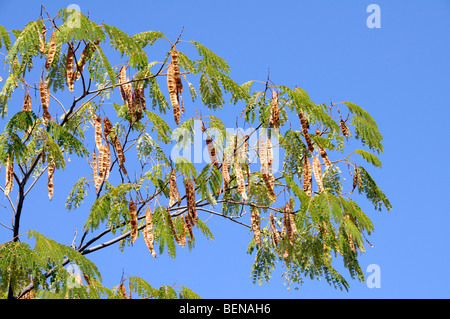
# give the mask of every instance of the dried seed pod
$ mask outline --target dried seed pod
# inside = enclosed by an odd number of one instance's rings
[[[181,197],[178,190],[176,180],[176,174],[175,169],[172,169],[171,172],[169,180],[169,193],[170,197],[169,204],[171,208],[177,202],[179,207],[181,203]]]
[[[272,211],[270,214],[270,223],[272,234],[273,241],[276,247],[276,248],[278,252],[278,232],[275,224],[275,220]]]
[[[50,38],[49,42],[49,46],[48,50],[47,59],[45,64],[45,68],[48,70],[52,63],[54,59],[56,52],[56,35],[55,31],[53,31]]]
[[[234,171],[235,171],[238,188],[238,191],[241,196],[245,201],[248,199],[246,191],[245,183],[242,170],[240,164],[236,161],[235,160],[234,167]]]
[[[138,229],[138,225],[137,212],[136,207],[132,199],[130,197],[129,206],[130,219],[131,231],[131,243],[132,245],[137,237]]]
[[[92,157],[92,163],[94,180],[94,184],[96,189],[98,190],[100,186],[101,182],[98,175],[97,158],[95,151],[96,150],[93,150]]]
[[[154,242],[153,223],[153,219],[151,210],[149,206],[148,205],[145,214],[146,224],[144,230],[144,240],[151,254],[155,259],[156,257],[156,253],[154,249]]]
[[[72,92],[74,91],[74,85],[73,72],[74,58],[74,54],[73,45],[70,43],[68,47],[67,57],[66,62],[66,77],[69,91]]]
[[[127,97],[124,85],[120,85],[121,84],[126,82],[126,66],[122,66],[120,70],[119,69],[119,86],[122,100],[125,102],[127,101]]]
[[[90,57],[91,53],[92,53],[91,46],[91,42],[88,42],[83,50],[79,60],[74,71],[72,75],[73,81],[77,81],[81,76],[82,71],[83,72],[85,64]]]
[[[23,104],[22,111],[32,111],[32,105],[31,98],[28,91],[27,91],[25,96]]]
[[[6,172],[5,191],[4,189],[5,196],[9,195],[13,187],[13,183],[14,165],[14,155],[12,154],[13,155],[8,155],[6,167]]]
[[[320,161],[317,157],[313,157],[313,165],[312,165],[314,176],[320,192],[323,192],[324,190],[322,179],[321,169],[321,165]]]
[[[278,95],[278,93],[274,90],[272,90],[272,100],[271,105],[272,103],[271,115],[270,120],[270,124],[273,128],[278,129],[280,128],[279,106]]]
[[[123,87],[125,91],[127,100],[126,101],[126,102],[128,113],[131,117],[134,122],[137,119],[136,114],[136,108],[134,98],[133,91],[131,83],[128,83],[123,86]],[[127,79],[127,83],[129,81],[128,77]]]
[[[194,240],[194,236],[192,228],[191,220],[190,220],[189,216],[185,215],[184,214],[184,219],[185,225],[187,229],[190,236],[190,241]]]
[[[228,186],[230,182],[229,169],[228,163],[224,154],[224,159],[222,165],[222,175],[224,182],[224,188],[223,186],[224,192]]]
[[[214,147],[212,138],[208,135],[207,136],[206,141],[207,147],[211,161],[212,164],[218,169],[219,169],[219,166],[217,161],[216,152]]]
[[[49,106],[49,92],[47,86],[47,85],[41,78],[40,83],[39,89],[40,91],[40,98],[43,111],[43,114],[44,122],[49,121],[51,120],[51,116],[48,110]]]
[[[167,73],[167,85],[169,93],[171,103],[173,111],[174,117],[175,122],[178,126],[180,122],[180,109],[177,91],[178,93],[176,82],[174,75],[174,70],[172,62],[169,66]]]
[[[286,230],[286,233],[288,237],[288,239],[291,245],[295,244],[294,243],[294,234],[293,227],[291,223],[291,220],[292,210],[289,203],[286,203],[285,205],[285,209],[283,213],[283,224]]]
[[[178,52],[175,47],[173,47],[171,57],[172,61],[171,62],[173,65],[174,75],[175,83],[176,81],[177,91],[181,94],[183,91],[183,87],[181,79],[178,61],[178,56],[179,56]]]
[[[186,195],[188,212],[189,218],[192,225],[194,227],[198,219],[196,208],[195,195],[195,189],[193,184],[190,178],[186,178]]]
[[[356,187],[358,183],[358,173],[359,173],[357,168],[356,166],[354,172],[353,177],[353,181],[352,190],[348,193],[351,194],[352,194],[356,188]]]
[[[55,168],[55,164],[53,161],[48,168],[48,195],[50,200],[52,200],[54,189],[53,179]]]
[[[286,203],[285,208],[286,210],[289,215],[290,221],[290,225],[292,229],[292,233],[294,234],[298,234],[298,231],[295,220],[295,217],[293,213],[293,209],[291,201],[290,201]]]
[[[329,167],[331,166],[331,162],[329,160],[327,153],[324,148],[319,147],[319,152],[322,158],[323,159],[326,166]]]
[[[105,163],[104,163],[106,156],[105,156],[103,147],[101,147],[98,151],[98,182],[100,186],[103,181],[104,177],[104,167]]]
[[[125,156],[120,142],[117,136],[117,134],[114,138],[114,147],[116,151],[119,162],[119,165],[125,175],[127,175],[127,172],[124,165],[125,160]]]
[[[261,243],[260,224],[259,211],[256,207],[252,206],[251,207],[251,223],[254,235],[255,241],[257,245],[257,246],[261,247]]]
[[[180,245],[180,239],[178,238],[176,230],[173,222],[172,217],[167,207],[167,220],[170,228],[173,234],[174,238],[178,245],[179,243]]]
[[[39,39],[39,50],[41,54],[45,54],[45,36],[46,30],[44,25],[43,24],[41,31],[37,30]]]
[[[314,148],[312,144],[310,136],[308,131],[309,125],[307,118],[305,117],[301,111],[299,112],[299,116],[301,124],[302,131],[307,144],[308,148],[310,152],[314,152]]]
[[[102,144],[102,124],[101,117],[94,114],[93,113],[92,119],[94,123],[94,130],[95,143],[98,150],[100,151],[103,149]]]
[[[181,218],[182,222],[181,222],[183,227],[182,228],[182,233],[180,237],[180,242],[179,244],[183,247],[185,246],[187,242],[186,241],[186,235],[187,229],[185,221],[183,217],[178,216],[177,219],[180,218]]]
[[[107,138],[110,136],[110,133],[114,132],[113,126],[109,119],[105,116],[105,118],[103,120],[103,128],[106,139]]]
[[[347,138],[348,141],[349,134],[349,130],[344,121],[341,118],[340,122],[340,126],[342,134]]]
[[[305,153],[303,160],[303,191],[309,196],[311,196],[312,192],[312,177],[311,166],[309,162],[308,158]]]
[[[260,150],[259,148],[260,153],[261,169],[261,174],[266,186],[268,193],[268,195],[274,203],[276,200],[276,195],[274,189],[274,178],[272,174],[272,167],[271,167],[273,159],[272,156],[272,146],[269,138],[264,143],[264,139],[261,139],[260,144]],[[270,147],[270,152],[269,150]]]
[[[141,84],[136,87],[135,92],[136,98],[139,102],[140,108],[141,106],[142,111],[146,112],[147,111],[146,106],[145,96],[144,91],[143,84]]]
[[[103,168],[102,166],[104,181],[107,181],[108,178],[110,173],[111,161],[111,153],[108,142],[102,145],[103,147]]]

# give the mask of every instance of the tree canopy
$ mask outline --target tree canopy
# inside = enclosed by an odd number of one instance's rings
[[[283,263],[285,279],[290,284],[299,285],[306,279],[322,278],[338,289],[349,289],[349,283],[334,266],[337,259],[342,260],[351,277],[365,281],[357,258],[363,252],[375,225],[357,203],[366,198],[376,210],[391,209],[389,201],[369,173],[368,165],[382,167],[377,155],[383,152],[382,137],[375,121],[368,112],[355,103],[344,101],[316,104],[302,88],[273,83],[270,78],[237,84],[230,76],[230,67],[225,60],[197,41],[184,40],[182,29],[177,39],[170,39],[161,31],[145,31],[130,36],[113,25],[95,23],[78,10],[62,9],[53,18],[43,8],[40,17],[20,30],[8,30],[6,26],[0,26],[0,46],[5,72],[1,74],[0,111],[3,131],[0,135],[0,163],[5,172],[2,205],[8,208],[12,215],[1,214],[2,232],[11,232],[11,240],[0,245],[0,296],[12,298],[126,298],[132,295],[147,298],[198,298],[197,294],[185,287],[166,286],[154,288],[142,278],[128,277],[111,289],[103,286],[99,270],[86,255],[115,244],[121,249],[131,249],[136,240],[144,240],[151,255],[167,254],[174,258],[179,248],[194,249],[197,238],[213,239],[206,218],[222,218],[224,225],[235,222],[253,234],[247,250],[256,257],[251,272],[254,283],[268,281],[273,270]],[[46,192],[50,201],[54,196],[67,196],[65,210],[70,211],[85,209],[88,213],[82,232],[72,243],[59,243],[34,230],[21,232],[20,225],[24,204],[31,192]],[[78,179],[69,194],[59,194],[52,178],[60,174],[74,174]],[[231,121],[219,115],[222,110],[231,110],[237,117]],[[155,43],[161,44],[166,52],[157,58],[153,50]],[[39,179],[47,179],[47,190],[34,188]],[[76,265],[80,271],[76,277],[67,270],[66,265]],[[75,158],[83,160],[84,169],[73,168]],[[95,194],[93,203],[85,200],[88,193]],[[106,234],[115,236],[111,240],[102,241]]]

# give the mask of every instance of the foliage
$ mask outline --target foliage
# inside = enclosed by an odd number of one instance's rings
[[[349,284],[334,263],[339,257],[352,278],[365,281],[357,257],[365,251],[366,236],[374,232],[374,225],[354,199],[356,189],[378,210],[391,208],[391,204],[369,173],[357,160],[381,167],[381,161],[374,153],[383,153],[382,138],[375,121],[362,107],[350,102],[316,104],[304,89],[254,80],[239,85],[230,76],[230,67],[225,60],[199,42],[181,40],[181,34],[172,44],[161,31],[145,31],[131,36],[114,26],[94,22],[80,12],[62,8],[54,18],[40,18],[27,24],[23,30],[8,30],[0,25],[0,44],[7,73],[0,92],[0,112],[5,125],[0,137],[0,161],[8,175],[4,189],[5,203],[14,213],[11,241],[0,244],[0,295],[6,298],[199,298],[189,288],[165,286],[154,288],[141,278],[130,276],[111,289],[102,286],[100,272],[85,255],[117,243],[122,250],[132,245],[135,240],[144,240],[152,255],[165,254],[176,259],[177,249],[193,249],[200,233],[205,239],[214,239],[203,213],[212,214],[226,222],[235,222],[254,231],[247,250],[256,257],[251,272],[254,283],[269,281],[273,271],[283,264],[286,283],[298,286],[306,279],[323,278],[335,288],[349,289]],[[81,239],[70,246],[61,244],[33,230],[27,230],[29,238],[21,242],[20,223],[24,202],[34,187],[48,169],[48,191],[53,195],[53,175],[74,174],[77,181],[67,196],[65,207],[70,212],[86,206],[88,212]],[[147,51],[154,45],[166,45],[167,54],[158,61],[149,61]],[[242,110],[238,123],[230,123],[219,113],[226,108]],[[23,110],[15,108],[18,88],[24,89]],[[174,76],[175,92],[165,88],[169,76]],[[257,209],[258,218],[247,219],[246,210]],[[77,265],[79,272],[78,276],[65,269],[66,265]],[[84,166],[78,168],[71,161],[71,155],[81,159]],[[198,140],[206,140],[207,147],[198,149]],[[196,56],[187,56],[189,46],[193,46]],[[104,234],[111,234],[114,238],[102,243]],[[177,122],[177,109],[182,120]]]

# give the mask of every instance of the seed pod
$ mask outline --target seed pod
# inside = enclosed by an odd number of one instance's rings
[[[171,59],[172,59],[171,63],[173,64],[174,78],[176,83],[177,91],[181,94],[183,91],[183,87],[180,74],[178,60],[178,56],[179,56],[178,52],[175,47],[173,47],[172,52]]]
[[[286,203],[285,205],[285,209],[283,213],[283,224],[286,230],[286,233],[288,237],[290,244],[293,245],[294,241],[294,233],[291,221],[292,210],[289,203]]]
[[[312,176],[311,167],[308,158],[305,153],[303,160],[303,191],[309,196],[311,196],[312,192]]]
[[[136,91],[135,89],[135,93],[139,101],[139,103],[141,107],[141,109],[145,112],[147,111],[146,106],[145,96],[144,91],[143,85],[138,85]]]
[[[108,178],[110,173],[111,161],[111,154],[110,150],[109,145],[110,144],[106,143],[102,145],[103,147],[103,168],[102,166],[104,181],[107,181]]]
[[[216,152],[214,147],[212,138],[208,135],[207,134],[206,142],[211,162],[218,170],[219,168],[219,166],[217,161]]]
[[[93,150],[92,157],[93,174],[94,178],[94,184],[96,189],[99,189],[101,182],[98,175],[97,158],[95,151],[96,150]]]
[[[128,113],[134,121],[137,119],[136,114],[136,110],[134,98],[133,93],[132,85],[129,83],[128,83],[123,86],[126,94],[127,99],[126,101]],[[127,83],[129,81],[128,77],[127,79]]]
[[[298,230],[296,226],[295,217],[293,213],[293,209],[291,201],[288,201],[285,206],[286,208],[286,210],[289,214],[290,221],[290,225],[292,229],[292,233],[294,234],[298,234]]]
[[[113,126],[109,119],[105,116],[105,118],[103,120],[103,127],[104,133],[106,138],[108,138],[111,132],[112,133],[114,131],[113,128]]]
[[[119,85],[121,96],[123,101],[126,102],[127,100],[127,98],[125,90],[124,85],[120,85],[121,84],[126,82],[126,66],[122,66],[119,72]]]
[[[182,228],[182,235],[180,237],[180,243],[179,243],[183,248],[186,244],[186,235],[187,229],[185,221],[183,217],[178,216],[177,219],[180,218],[181,218],[181,222],[183,227]]]
[[[74,81],[72,76],[73,74],[74,54],[73,45],[70,43],[68,47],[68,50],[66,64],[66,77],[69,91],[72,92],[74,91]]]
[[[172,62],[169,66],[167,73],[167,85],[174,116],[174,119],[178,127],[180,120],[180,108],[178,100],[177,88],[176,81],[174,75],[174,70]]]
[[[354,172],[353,177],[353,181],[352,190],[348,193],[351,194],[352,194],[356,188],[356,187],[358,183],[358,175],[359,173],[357,168],[356,166]]]
[[[261,247],[261,243],[260,224],[259,211],[256,207],[252,206],[251,207],[251,223],[254,235],[255,241],[257,245],[257,246]]]
[[[179,207],[181,203],[181,197],[178,190],[176,180],[176,174],[175,169],[172,169],[171,172],[169,182],[169,193],[170,197],[169,204],[171,208],[177,202]]]
[[[272,90],[272,100],[271,104],[272,104],[271,114],[270,121],[269,121],[271,126],[276,129],[279,129],[280,127],[279,107],[278,94],[275,90]]]
[[[261,174],[266,186],[268,193],[268,195],[274,203],[276,200],[276,195],[274,189],[274,178],[272,174],[272,169],[271,167],[273,159],[272,156],[272,146],[269,138],[264,143],[264,139],[261,139],[260,144],[260,150],[259,148],[260,153],[261,169]],[[270,152],[269,150],[270,147]]]
[[[102,146],[99,150],[98,155],[98,185],[100,186],[103,181],[104,177],[104,167],[105,163],[104,163],[106,156],[105,156],[103,147]]]
[[[238,188],[238,191],[241,196],[245,201],[248,199],[245,186],[245,183],[242,170],[240,165],[239,165],[238,161],[235,161],[234,166],[234,171],[235,171]]]
[[[120,142],[117,136],[117,134],[114,138],[114,147],[116,151],[119,162],[119,165],[126,176],[127,174],[127,172],[124,165],[125,159],[124,153]]]
[[[39,43],[39,50],[41,54],[45,54],[45,36],[46,30],[44,24],[41,31],[37,30],[38,31]]]
[[[82,71],[83,72],[85,64],[90,57],[92,51],[90,47],[91,45],[90,41],[89,43],[86,44],[86,45],[82,52],[82,53],[74,71],[72,75],[73,81],[77,81],[81,76]]]
[[[102,144],[102,124],[101,117],[94,114],[93,115],[92,119],[94,123],[94,130],[95,143],[98,150],[100,151],[103,149]]]
[[[301,111],[299,112],[299,116],[301,124],[302,131],[307,144],[308,148],[310,152],[314,152],[314,148],[312,144],[310,136],[308,131],[309,125],[307,118],[305,117]]]
[[[314,176],[320,192],[323,192],[324,190],[322,179],[321,169],[321,165],[320,161],[317,157],[313,157],[313,165],[312,165]]]
[[[44,123],[51,120],[51,116],[48,110],[49,106],[49,92],[46,83],[42,81],[42,78],[40,81],[40,88],[39,86],[40,94],[40,98],[43,111],[43,113]]]
[[[275,224],[275,220],[272,211],[270,214],[270,222],[272,234],[273,241],[276,247],[276,248],[278,252],[278,232]]]
[[[225,192],[225,190],[228,186],[230,182],[229,169],[228,163],[226,159],[226,157],[224,154],[224,159],[222,165],[222,176],[224,181],[224,185],[223,189]]]
[[[167,208],[167,220],[170,228],[173,234],[174,238],[178,245],[179,243],[180,245],[180,241],[177,235],[177,233],[173,222],[172,217],[169,210]]]
[[[5,189],[4,191],[6,197],[11,191],[13,187],[14,164],[14,155],[8,155],[6,167],[6,173]]]
[[[340,126],[342,134],[347,138],[348,141],[349,134],[349,130],[344,121],[341,118],[340,122]]]
[[[54,191],[53,176],[54,176],[55,164],[52,162],[48,168],[48,195],[50,200],[52,200],[53,195]]]
[[[194,236],[192,228],[192,225],[190,219],[187,215],[184,215],[184,219],[185,225],[188,230],[188,232],[190,236],[190,241],[194,240]]]
[[[187,204],[189,219],[193,227],[196,223],[198,219],[196,208],[195,195],[195,189],[193,184],[190,178],[186,178],[186,194]]]
[[[56,36],[55,31],[53,31],[50,38],[49,42],[49,46],[48,50],[47,59],[45,64],[45,68],[48,70],[52,63],[54,59],[56,52]]]
[[[31,98],[28,91],[27,91],[25,96],[23,104],[22,111],[32,111],[32,105]]]
[[[148,205],[145,214],[146,223],[143,233],[144,231],[144,240],[151,254],[155,259],[156,257],[156,253],[154,249],[154,242],[153,223],[152,214],[151,210],[149,206]]]
[[[132,199],[130,197],[129,206],[130,219],[131,231],[131,243],[132,245],[137,237],[138,229],[137,223],[138,224],[136,207]]]

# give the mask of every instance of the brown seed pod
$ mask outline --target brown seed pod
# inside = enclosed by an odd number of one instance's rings
[[[267,138],[265,143],[263,138],[260,141],[260,150],[259,148],[260,153],[261,169],[261,174],[266,186],[268,192],[268,196],[270,197],[272,201],[276,202],[276,195],[274,189],[274,178],[272,174],[272,163],[273,159],[272,154],[272,145],[269,138]]]
[[[322,179],[321,169],[321,165],[320,161],[317,157],[313,157],[313,165],[312,165],[314,176],[320,192],[323,192],[324,190]]]
[[[173,64],[174,75],[175,83],[176,81],[177,91],[181,94],[183,91],[183,87],[181,79],[178,61],[178,56],[179,56],[178,52],[175,47],[173,47],[172,52],[171,59],[172,59],[171,63]]]
[[[102,144],[102,124],[101,117],[94,114],[93,113],[92,119],[94,123],[94,131],[95,143],[98,150],[100,151],[103,149]]]
[[[293,209],[291,201],[290,201],[286,203],[286,210],[289,214],[290,219],[290,223],[292,230],[293,234],[298,234],[298,231],[295,220],[295,217],[293,213]]]
[[[117,134],[114,138],[114,147],[116,151],[119,162],[119,165],[125,175],[127,175],[127,172],[124,165],[125,160],[125,156],[119,139],[118,140]]]
[[[126,66],[122,66],[120,70],[119,69],[119,86],[122,100],[125,102],[127,101],[127,97],[124,85],[120,85],[121,84],[126,82]]]
[[[92,163],[94,180],[94,184],[96,189],[98,190],[100,186],[101,182],[98,175],[97,158],[95,151],[96,150],[93,150],[92,157]]]
[[[153,223],[153,219],[151,210],[149,206],[148,205],[145,214],[146,223],[143,233],[144,231],[144,240],[151,254],[155,259],[156,257],[156,253],[154,249],[154,242]]]
[[[136,97],[139,102],[140,108],[141,106],[142,111],[146,112],[147,111],[146,107],[146,103],[144,91],[143,84],[141,84],[137,86],[135,92]]]
[[[299,116],[301,124],[302,131],[307,144],[308,148],[310,152],[314,152],[314,148],[312,144],[310,136],[308,131],[309,125],[307,118],[305,117],[301,111],[299,112]]]
[[[103,168],[102,166],[104,181],[107,181],[108,178],[110,173],[111,161],[111,153],[108,142],[102,145],[103,147]]]
[[[169,202],[170,207],[172,207],[177,202],[179,207],[181,203],[181,197],[178,190],[176,180],[176,174],[175,169],[172,169],[171,172],[169,180],[169,193],[170,197]]]
[[[237,160],[236,162],[235,160],[234,167],[234,171],[235,171],[238,188],[238,191],[241,196],[245,201],[248,199],[246,191],[245,183],[243,173],[240,165]]]
[[[138,223],[136,207],[132,199],[130,197],[129,206],[130,219],[131,231],[131,243],[132,245],[137,237],[138,229]]]
[[[190,236],[190,241],[194,240],[194,236],[192,228],[191,219],[188,217],[190,216],[184,215],[184,219],[185,225],[187,229]]]
[[[216,152],[214,147],[212,138],[208,135],[207,136],[206,141],[207,147],[209,154],[211,162],[217,169],[219,169],[219,165],[217,161]]]
[[[109,134],[114,132],[113,126],[109,119],[105,116],[105,118],[103,120],[103,128],[105,136],[108,140],[108,137],[111,135]]]
[[[32,111],[32,105],[31,98],[28,91],[27,91],[25,96],[23,104],[22,111]]]
[[[348,193],[351,194],[352,194],[356,188],[356,187],[358,183],[358,172],[359,174],[357,167],[355,167],[353,177],[353,181],[352,190]]]
[[[53,31],[50,38],[49,42],[49,46],[48,50],[47,59],[45,64],[45,68],[48,70],[52,63],[54,59],[56,52],[56,35],[55,31]]]
[[[123,85],[126,95],[127,99],[126,102],[128,113],[134,121],[137,119],[136,114],[136,107],[134,99],[133,91],[131,83],[127,83],[128,84]],[[128,77],[127,79],[127,82],[129,81]]]
[[[73,72],[74,58],[74,54],[73,45],[70,43],[68,47],[67,57],[66,64],[66,77],[69,91],[72,92],[74,91],[74,87]]]
[[[294,241],[294,234],[293,227],[291,223],[291,220],[292,210],[289,203],[286,203],[285,205],[285,209],[283,213],[283,226],[284,226],[286,230],[285,231],[288,237],[288,239],[291,245],[293,245]]]
[[[198,219],[196,208],[195,195],[195,189],[193,184],[190,178],[186,178],[186,195],[188,212],[189,218],[192,225],[194,227]]]
[[[82,71],[83,72],[85,64],[90,57],[90,56],[92,53],[91,46],[91,42],[88,42],[83,50],[79,60],[74,71],[72,75],[73,81],[77,81],[81,76]]]
[[[37,30],[39,39],[39,50],[41,54],[45,54],[45,38],[46,30],[44,25],[43,24],[41,31]]]
[[[272,90],[272,103],[271,101],[272,106],[271,113],[270,122],[269,122],[272,127],[279,130],[280,126],[279,108],[278,93],[274,90]]]
[[[185,221],[183,217],[178,216],[177,219],[181,218],[182,223],[181,221],[183,227],[182,228],[182,233],[180,237],[180,242],[179,244],[183,247],[185,246],[187,242],[186,241],[186,232],[188,231],[186,225]]]
[[[309,162],[308,158],[305,153],[303,160],[303,191],[309,196],[311,196],[312,192],[312,177],[311,166]]]
[[[42,78],[40,81],[39,91],[40,89],[40,98],[43,111],[43,114],[44,122],[49,121],[51,120],[51,116],[48,110],[49,108],[49,92],[46,83],[42,81]]]
[[[252,228],[254,235],[255,241],[257,245],[257,246],[261,247],[261,241],[260,224],[259,211],[256,207],[252,206],[251,207],[251,222]]]
[[[102,146],[99,150],[98,155],[98,185],[100,186],[104,179],[104,169],[105,163],[104,163],[106,156],[105,156],[103,147]]]
[[[349,134],[349,130],[344,121],[341,118],[340,122],[340,126],[342,134],[347,138],[348,141]]]
[[[5,196],[9,195],[13,187],[13,183],[14,165],[14,155],[10,156],[11,155],[8,155],[6,167],[6,172],[5,191],[4,189]]]
[[[278,241],[279,243],[278,236],[278,232],[275,224],[275,220],[272,211],[270,214],[270,223],[272,234],[273,241],[276,247],[276,248],[278,252]]]
[[[174,117],[175,122],[178,126],[180,122],[180,108],[178,98],[178,92],[175,78],[174,73],[174,68],[172,62],[169,66],[167,73],[167,85],[169,93],[171,103],[173,111]]]
[[[167,208],[167,218],[169,226],[173,234],[174,238],[178,245],[179,243],[180,245],[180,239],[178,238],[176,230],[173,222],[172,217],[169,210]]]
[[[52,162],[48,168],[48,195],[50,200],[52,200],[54,189],[53,179],[55,168],[55,164]]]
[[[224,185],[223,189],[225,192],[225,190],[228,186],[230,182],[229,170],[229,166],[225,155],[224,154],[224,159],[222,165],[222,176],[224,181]]]

